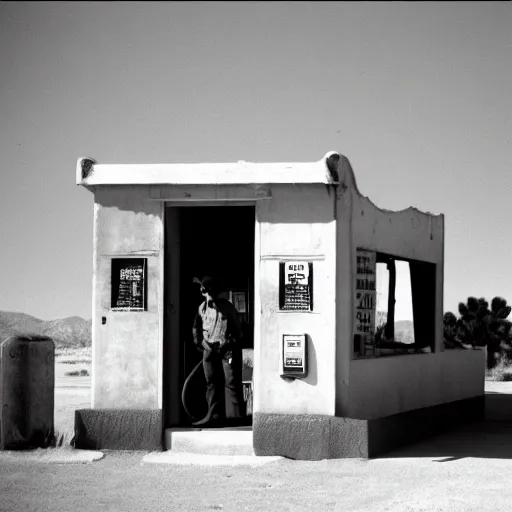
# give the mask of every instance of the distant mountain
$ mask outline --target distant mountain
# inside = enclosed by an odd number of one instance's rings
[[[22,313],[0,311],[0,325],[5,328],[10,328],[18,332],[25,334],[42,334],[41,331],[44,321],[30,315]]]
[[[405,343],[414,343],[414,326],[413,321],[409,320],[402,320],[400,321],[395,321],[395,340]],[[376,313],[376,325],[378,326],[386,323],[387,313],[388,312],[378,311]]]
[[[54,341],[57,347],[81,347],[90,346],[92,338],[91,327],[91,321],[77,316],[48,321],[44,321],[27,314],[14,312],[0,311],[0,341],[11,335],[18,334],[37,334],[51,337]]]
[[[64,319],[60,319],[44,322],[42,333],[43,334],[50,337],[55,341],[58,346],[59,342],[63,346],[91,346],[92,334],[91,330],[92,322],[77,316],[73,316]]]

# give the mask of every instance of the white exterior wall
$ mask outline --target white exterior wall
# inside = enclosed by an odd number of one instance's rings
[[[222,171],[223,164],[206,164],[201,170],[204,184],[197,185],[187,166],[155,166],[146,180],[146,168],[128,167],[128,176],[134,185],[109,184],[122,182],[124,166],[92,165],[91,170],[77,167],[77,182],[92,188],[95,194],[93,314],[93,408],[160,408],[162,404],[163,272],[163,217],[165,200],[176,204],[193,201],[198,205],[241,202],[256,205],[255,282],[255,325],[254,412],[333,415],[370,419],[484,394],[484,357],[481,351],[443,351],[442,332],[444,243],[444,217],[427,215],[414,209],[392,212],[379,209],[359,193],[348,159],[341,155],[336,162],[339,185],[336,192],[327,174],[326,160],[310,164],[262,165],[257,186],[247,174],[258,173],[259,164],[237,164]],[[436,263],[436,351],[432,354],[401,355],[372,359],[352,360],[356,247],[384,252],[401,257]],[[110,258],[129,256],[148,257],[148,311],[129,313],[110,311]],[[310,313],[279,312],[279,262],[287,260],[313,261],[314,311]],[[282,334],[306,334],[310,336],[308,377],[301,380],[283,380],[281,376]],[[210,186],[209,168],[223,185]],[[293,182],[295,165],[300,170],[298,182]],[[272,183],[274,175],[288,183]],[[106,325],[101,324],[101,316],[107,317]]]
[[[302,414],[318,414],[335,415],[335,266],[336,257],[334,207],[334,189],[321,185],[291,186],[272,186],[272,200],[257,202],[257,245],[259,266],[255,278],[259,278],[260,306],[261,313],[256,322],[254,384],[254,412]],[[304,260],[313,262],[313,312],[279,312],[279,261]],[[310,335],[309,350],[309,373],[306,378],[289,381],[282,378],[282,334],[306,334]]]
[[[92,404],[92,408],[114,408],[153,409],[162,407],[162,357],[163,321],[162,308],[163,300],[162,277],[163,253],[163,216],[162,204],[148,200],[148,187],[104,186],[95,189],[93,299],[93,318]],[[147,296],[148,310],[143,312],[112,311],[110,307],[111,295],[111,261],[112,257],[146,257],[148,261],[147,276],[148,285]],[[106,324],[102,324],[101,318],[106,317]]]
[[[271,199],[256,199],[261,194],[256,190],[246,204],[256,204],[255,285],[255,327],[254,412],[335,414],[335,266],[336,257],[334,212],[335,196],[333,187],[322,185],[273,185],[267,189]],[[189,186],[174,188],[167,186],[126,186],[104,185],[95,189],[95,210],[93,346],[93,408],[154,408],[162,406],[163,268],[163,211],[165,204],[183,204],[183,198],[198,205],[231,204],[222,198],[238,199],[239,189],[227,185],[223,189]],[[111,257],[148,257],[148,312],[118,312],[110,310],[110,265]],[[279,261],[302,259],[313,262],[314,311],[310,313],[279,312]],[[281,379],[282,351],[282,334],[309,334],[309,373],[306,379],[293,381]],[[106,325],[101,324],[101,316],[107,317]]]
[[[397,212],[379,209],[370,200],[359,193],[350,164],[343,156],[338,165],[342,184],[339,190],[337,206],[337,298],[337,346],[336,415],[364,419],[375,418],[481,395],[484,393],[484,359],[481,351],[456,352],[444,352],[443,338],[444,216],[426,214],[412,208]],[[430,354],[399,355],[365,359],[353,360],[353,322],[355,311],[354,295],[356,274],[356,248],[363,248],[409,259],[419,260],[436,264],[436,291],[435,352]]]

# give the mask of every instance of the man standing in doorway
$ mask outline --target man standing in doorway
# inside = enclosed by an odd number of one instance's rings
[[[203,367],[207,385],[206,396],[208,407],[208,412],[205,418],[193,424],[195,425],[220,425],[225,418],[238,418],[242,417],[243,396],[241,374],[241,353],[240,342],[242,331],[237,311],[230,301],[219,297],[221,290],[218,280],[207,276],[201,281],[195,277],[194,282],[199,284],[204,301],[199,307],[193,324],[193,340],[197,347],[203,350]]]

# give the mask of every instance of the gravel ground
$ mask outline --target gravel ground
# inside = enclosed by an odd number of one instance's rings
[[[0,452],[0,512],[91,512],[110,511],[114,512],[205,511],[209,510],[266,512],[278,508],[283,511],[366,511],[371,512],[440,511],[511,511],[512,491],[509,478],[512,473],[512,423],[486,421],[391,453],[384,457],[372,460],[350,459],[310,462],[282,459],[258,465],[230,464],[223,458],[195,458],[189,464],[146,452],[99,452],[79,453],[69,448],[58,448],[46,453],[42,450],[23,454]],[[65,380],[60,378],[56,390],[56,427],[65,432],[72,428],[73,409],[89,407],[90,391],[87,381]],[[496,384],[494,392],[511,392]],[[169,463],[144,463],[151,458]],[[90,460],[93,453],[101,459],[94,461]]]
[[[84,464],[66,464],[0,459],[0,511],[5,512],[29,511],[64,512],[78,510],[85,512],[110,511],[114,512],[203,511],[212,510],[265,512],[277,508],[284,511],[394,511],[450,511],[509,511],[512,494],[510,479],[512,472],[512,424],[482,423],[399,450],[379,459],[371,460],[351,459],[310,462],[283,459],[259,466],[147,464],[142,462],[146,452],[106,452],[101,460]]]

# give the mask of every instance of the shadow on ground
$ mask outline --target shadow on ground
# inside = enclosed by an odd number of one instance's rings
[[[409,458],[427,458],[440,459],[436,462],[448,462],[465,458],[506,459],[512,459],[512,422],[498,422],[486,421],[472,423],[462,428],[445,433],[376,457],[378,459]]]
[[[426,458],[439,459],[438,462],[448,462],[465,458],[506,459],[512,459],[512,383],[492,382],[486,382],[485,403],[485,421],[475,422],[449,431],[443,434],[420,441],[378,456],[376,459],[415,458]]]

